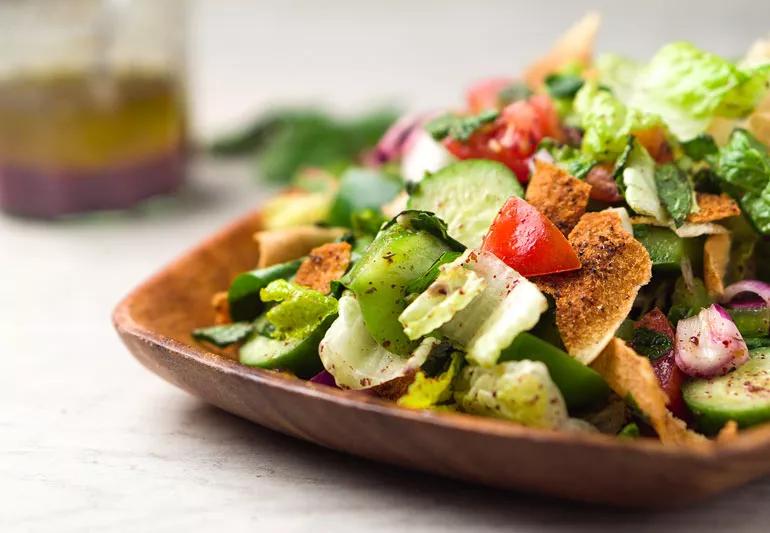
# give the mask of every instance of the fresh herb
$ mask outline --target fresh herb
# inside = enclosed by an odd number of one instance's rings
[[[561,145],[551,138],[545,138],[538,144],[538,150],[545,150],[552,156],[556,164],[564,169],[573,176],[579,179],[584,179],[593,167],[599,163],[596,160],[586,155],[576,148],[565,144]]]
[[[545,78],[546,89],[551,97],[558,99],[573,99],[577,93],[584,84],[584,80],[578,76],[571,74],[551,74]]]
[[[655,182],[657,189],[658,195],[677,227],[681,226],[685,221],[692,209],[693,201],[693,188],[686,174],[675,165],[671,164],[658,166],[655,170]]]
[[[218,347],[223,348],[243,340],[255,329],[251,322],[237,322],[235,323],[200,328],[193,330],[192,335],[196,340],[208,342]]]
[[[261,117],[242,131],[228,136],[215,142],[210,149],[217,155],[257,155],[260,176],[268,180],[285,182],[291,179],[303,167],[318,167],[335,170],[344,168],[356,161],[362,152],[375,145],[385,131],[397,119],[397,113],[391,110],[382,110],[349,120],[342,120],[317,110],[288,109]]]
[[[708,295],[703,281],[699,278],[694,278],[691,286],[688,286],[683,277],[677,278],[672,297],[672,304],[669,310],[668,319],[673,325],[677,324],[679,320],[696,315],[702,309],[711,305],[712,302]]]
[[[681,143],[681,146],[685,154],[694,161],[700,161],[704,160],[708,157],[718,154],[719,149],[712,136],[704,133],[699,135],[692,139]]]
[[[623,172],[628,165],[630,157],[633,151],[635,144],[635,140],[633,136],[629,134],[625,147],[616,160],[613,168],[612,175],[617,185],[620,194],[625,195],[625,184],[623,178]]]
[[[770,179],[770,155],[767,148],[750,133],[743,129],[737,128],[732,133],[726,146],[721,150],[718,165],[718,173],[727,182],[747,192],[758,194],[762,193]]]
[[[763,337],[761,338],[744,338],[748,349],[751,350],[758,348],[770,347],[770,338]]]
[[[668,336],[659,332],[643,327],[635,328],[631,343],[635,351],[651,360],[655,360],[668,354],[673,348],[673,342]]]
[[[424,231],[443,241],[452,251],[464,252],[467,247],[449,235],[446,223],[432,212],[416,210],[405,210],[385,225],[384,229],[396,223],[405,228],[417,231]]]
[[[402,188],[402,181],[398,178],[379,170],[355,167],[351,167],[343,173],[340,179],[339,188],[331,207],[326,222],[332,226],[347,227],[352,227],[354,214],[366,210],[372,210],[379,211],[380,207],[394,198]]]
[[[435,140],[440,141],[448,137],[464,142],[468,140],[474,132],[482,126],[491,122],[498,118],[499,114],[498,110],[485,110],[476,115],[466,116],[460,116],[449,114],[438,117],[427,123],[424,127]]]
[[[740,203],[742,209],[747,215],[756,229],[761,233],[766,235],[770,233],[770,185],[760,193],[749,192],[742,197]]]
[[[526,84],[519,82],[515,82],[503,88],[498,94],[498,101],[504,106],[517,101],[524,100],[530,97],[533,93]]]

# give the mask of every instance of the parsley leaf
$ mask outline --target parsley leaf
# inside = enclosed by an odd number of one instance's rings
[[[669,337],[661,333],[644,327],[635,329],[631,343],[636,352],[652,360],[655,360],[668,354],[673,348],[673,342]]]
[[[529,98],[534,93],[524,83],[516,82],[504,87],[498,94],[498,100],[504,106],[517,101]]]
[[[682,142],[681,146],[685,154],[694,161],[700,161],[704,160],[708,157],[718,154],[719,148],[711,135],[703,133],[688,141]]]
[[[578,76],[570,74],[551,74],[545,78],[546,89],[551,97],[559,99],[573,99],[577,93],[584,84],[584,80]]]
[[[693,197],[693,188],[686,174],[676,166],[672,164],[665,164],[657,167],[655,171],[655,181],[659,196],[663,204],[677,227],[681,226],[684,222],[692,209]]]
[[[476,115],[466,116],[459,116],[451,114],[447,114],[436,118],[425,125],[425,129],[435,140],[440,141],[447,137],[451,137],[455,139],[463,142],[467,141],[476,130],[482,126],[491,122],[498,118],[499,114],[498,110],[485,110]]]

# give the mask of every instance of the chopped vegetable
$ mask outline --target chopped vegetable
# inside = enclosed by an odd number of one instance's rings
[[[398,399],[398,404],[403,407],[418,409],[425,409],[446,402],[451,399],[453,394],[452,385],[463,364],[463,355],[459,352],[453,352],[448,368],[440,374],[434,377],[426,377],[425,373],[421,371],[417,372],[414,380],[409,386],[407,393]]]
[[[192,333],[193,338],[211,343],[218,347],[226,347],[244,340],[254,329],[252,324],[248,322],[238,322],[234,323],[195,329]]]
[[[659,222],[665,222],[670,218],[660,198],[655,176],[655,163],[646,150],[638,143],[634,143],[625,167],[622,172],[625,198],[632,210],[642,215],[647,215]]]
[[[287,279],[295,274],[303,260],[295,260],[287,263],[283,263],[255,270],[238,275],[233,281],[228,292],[229,309],[232,320],[239,321],[252,321],[264,310],[264,304],[260,296],[260,291],[273,281],[280,279]]]
[[[281,339],[291,338],[296,339],[301,339],[307,336],[319,326],[328,317],[337,313],[337,300],[312,289],[305,288],[282,279],[273,281],[260,291],[260,298],[265,302],[280,302],[268,310],[265,316],[274,327],[273,337]]]
[[[654,175],[655,183],[658,194],[663,205],[677,227],[681,226],[687,218],[693,207],[693,199],[694,191],[692,185],[684,172],[675,165],[671,164],[656,167]]]
[[[568,418],[566,405],[560,391],[552,381],[544,364],[539,362],[524,360],[504,362],[488,368],[473,366],[466,367],[461,374],[455,394],[455,400],[464,411],[485,416],[507,419],[526,426],[553,429],[557,429],[566,423]]]
[[[352,218],[355,213],[367,209],[378,209],[385,203],[393,199],[401,189],[402,185],[398,179],[380,171],[357,168],[351,168],[342,175],[337,195],[331,207],[327,222],[333,226],[352,227]]]
[[[555,225],[534,207],[520,198],[511,197],[502,207],[484,240],[482,249],[494,254],[509,266],[526,277],[530,277],[575,270],[580,268],[581,264],[572,246]]]
[[[715,304],[702,310],[695,316],[681,320],[677,323],[676,338],[676,362],[680,369],[690,376],[706,378],[723,375],[745,363],[748,358],[748,349],[738,329],[728,313],[719,305]]]

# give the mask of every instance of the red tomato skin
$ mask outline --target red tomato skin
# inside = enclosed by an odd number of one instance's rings
[[[663,312],[659,308],[654,308],[643,316],[635,323],[635,328],[646,328],[664,335],[670,339],[673,347],[667,354],[651,362],[654,371],[662,388],[668,397],[667,406],[672,413],[681,419],[689,420],[690,415],[682,396],[681,388],[685,380],[685,375],[675,363],[675,338],[674,329]]]
[[[480,81],[471,86],[466,93],[466,97],[468,108],[471,114],[475,114],[488,109],[498,109],[500,106],[500,100],[499,95],[502,90],[512,84],[514,80],[510,78],[489,78]]]
[[[532,277],[580,269],[581,265],[575,252],[565,237],[552,222],[535,208],[519,197],[511,197],[499,212],[483,242],[482,249],[493,253],[500,259],[525,277]]]
[[[529,176],[529,159],[534,153],[540,141],[547,136],[560,141],[565,137],[559,121],[558,115],[549,97],[545,95],[535,95],[526,100],[514,102],[502,109],[499,116],[493,123],[479,129],[465,142],[450,138],[445,139],[444,145],[457,159],[490,159],[503,163],[513,171],[522,183],[527,183]]]

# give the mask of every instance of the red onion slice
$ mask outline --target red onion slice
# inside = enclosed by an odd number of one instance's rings
[[[676,351],[675,360],[678,367],[689,376],[707,378],[724,375],[746,362],[749,357],[747,346],[736,326],[728,314],[721,306],[715,304],[702,310],[698,315],[678,321],[676,332]]]
[[[400,158],[407,149],[413,140],[414,135],[433,114],[423,113],[418,114],[410,114],[400,117],[385,133],[376,146],[373,155],[373,164],[380,165]]]
[[[765,306],[770,306],[770,285],[761,281],[755,280],[743,280],[729,285],[725,290],[721,300],[723,303],[730,302],[740,295],[742,298],[746,292],[750,295],[755,295],[764,301]]]

